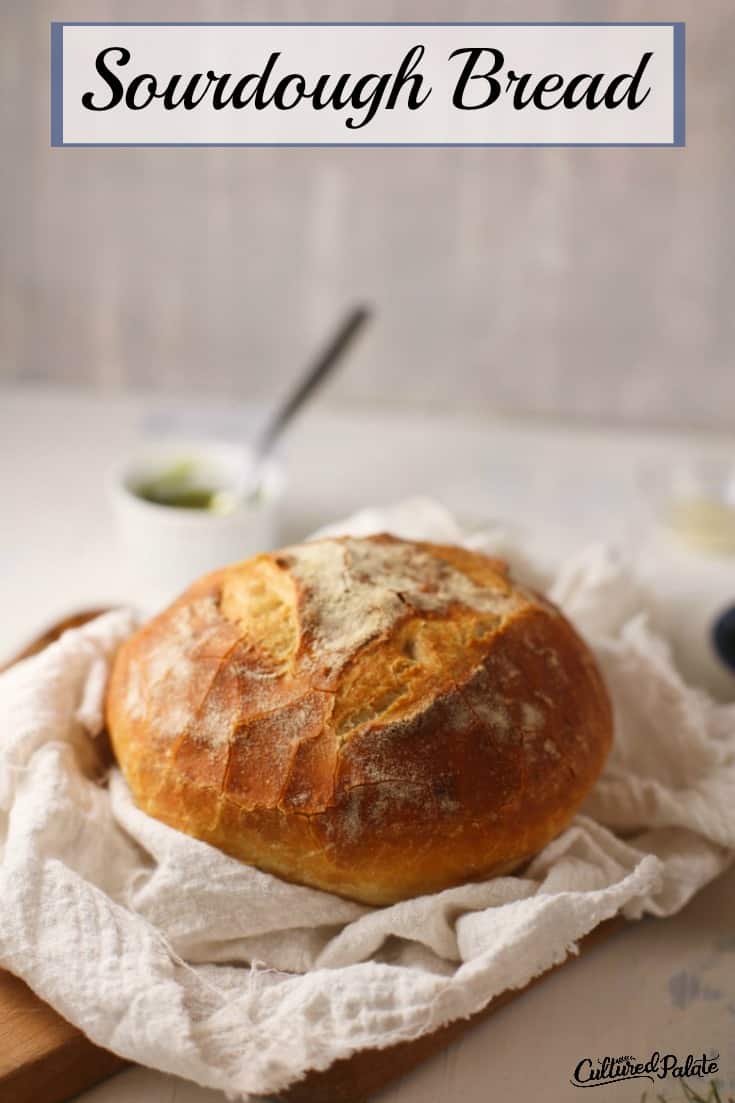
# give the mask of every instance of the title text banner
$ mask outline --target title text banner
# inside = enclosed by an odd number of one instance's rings
[[[54,23],[51,28],[52,145],[66,145],[387,145],[649,145],[684,145],[684,25],[680,23],[580,24],[104,24]]]

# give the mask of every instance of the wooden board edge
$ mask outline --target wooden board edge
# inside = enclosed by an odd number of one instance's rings
[[[80,1032],[62,1046],[41,1055],[35,1061],[27,1063],[0,1079],[0,1099],[15,1103],[64,1103],[80,1093],[93,1087],[126,1067],[128,1063],[110,1052],[96,1046]]]
[[[120,1070],[126,1063],[120,1058],[94,1045],[85,1035],[46,1004],[19,978],[11,974],[0,972],[0,1013],[9,1018],[2,1024],[3,1067],[0,1073],[0,1099],[20,1103],[59,1103]],[[16,1031],[23,1035],[22,1043],[14,1045],[12,1034]]]

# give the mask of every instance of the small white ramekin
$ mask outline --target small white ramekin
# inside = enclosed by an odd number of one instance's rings
[[[229,514],[219,515],[210,511],[159,505],[145,500],[136,493],[136,488],[181,461],[192,462],[207,484],[218,490],[234,490],[250,461],[250,453],[245,446],[205,440],[170,440],[144,446],[111,473],[109,491],[126,567],[135,590],[130,600],[151,610],[162,607],[202,574],[274,547],[277,542],[279,509],[284,483],[283,473],[279,464],[270,460],[263,465],[261,494],[256,502],[244,502]]]

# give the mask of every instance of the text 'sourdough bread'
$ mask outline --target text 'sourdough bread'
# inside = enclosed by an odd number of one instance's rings
[[[384,536],[319,540],[253,558],[208,575],[127,641],[115,660],[108,696],[108,724],[114,750],[139,807],[155,817],[273,874],[372,904],[382,904],[510,870],[538,851],[565,827],[598,776],[610,746],[612,729],[610,701],[592,656],[573,628],[552,604],[512,583],[502,563],[458,547],[406,542]]]

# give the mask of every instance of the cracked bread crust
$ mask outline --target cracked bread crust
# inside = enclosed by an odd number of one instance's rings
[[[267,872],[367,903],[380,905],[515,869],[566,827],[601,770],[612,740],[611,704],[592,655],[566,619],[550,602],[514,584],[501,562],[458,547],[408,542],[382,536],[319,540],[250,559],[208,575],[124,643],[115,660],[107,697],[107,721],[115,754],[138,805],[149,814]]]

